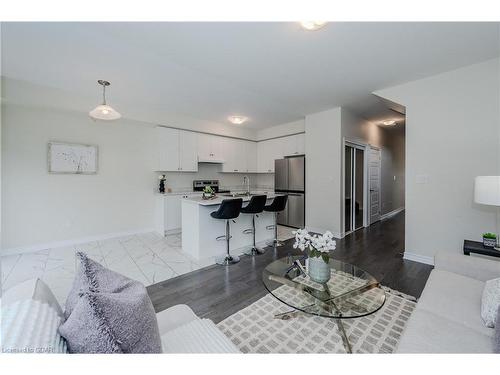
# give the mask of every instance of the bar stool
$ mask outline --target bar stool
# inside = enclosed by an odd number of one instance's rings
[[[225,257],[215,262],[220,265],[228,265],[237,263],[240,260],[238,256],[230,256],[230,238],[232,237],[230,234],[230,220],[233,220],[239,216],[242,205],[243,200],[240,198],[236,199],[229,199],[223,200],[218,210],[210,213],[211,217],[217,219],[226,220],[226,231],[225,235],[220,236],[215,239],[218,240],[225,240],[226,242],[227,253]]]
[[[258,255],[264,253],[264,250],[256,247],[256,233],[255,218],[258,217],[258,214],[263,212],[266,203],[267,197],[266,195],[256,195],[251,197],[250,202],[246,206],[241,209],[241,213],[248,214],[252,214],[252,228],[243,231],[244,234],[253,234],[253,246],[250,250],[245,253],[248,255]]]
[[[274,239],[268,243],[269,246],[278,247],[283,246],[282,242],[278,241],[278,230],[277,217],[278,213],[283,211],[286,207],[288,195],[279,195],[274,198],[272,204],[264,206],[264,211],[269,212],[274,212],[274,225],[267,226],[266,229],[274,229]]]

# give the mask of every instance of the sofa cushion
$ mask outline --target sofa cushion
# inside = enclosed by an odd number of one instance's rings
[[[48,304],[60,317],[63,317],[63,311],[58,301],[48,286],[40,279],[34,278],[25,281],[10,288],[3,293],[2,298],[2,307],[5,307],[18,301],[33,300]]]
[[[108,312],[100,305],[101,299],[98,300],[96,294],[87,292],[81,295],[71,314],[68,318],[59,328],[60,334],[66,339],[70,353],[102,354],[117,353],[123,353],[120,341],[111,328],[112,326],[108,319]]]
[[[495,327],[497,314],[498,310],[500,306],[500,278],[495,278],[497,279],[488,280],[485,285],[482,293],[481,304],[481,316],[485,325],[491,328]]]
[[[161,340],[164,353],[240,353],[239,349],[221,332],[211,320],[207,319],[195,319],[163,334]]]
[[[66,342],[57,331],[62,319],[62,314],[49,304],[35,299],[29,299],[18,300],[7,305],[2,305],[0,316],[1,325],[0,327],[1,337],[0,344],[2,353],[67,353]]]
[[[495,332],[494,349],[494,353],[500,353],[500,324],[497,324],[495,328]],[[497,317],[496,321],[499,322],[500,322],[500,308],[499,306],[497,313]]]
[[[494,333],[492,329],[484,326],[481,317],[481,297],[484,286],[484,283],[478,280],[443,270],[435,269],[431,273],[417,305],[417,309],[428,311],[459,324],[466,326],[483,334],[491,337]]]
[[[80,294],[88,291],[95,292],[100,291],[102,292],[117,293],[128,284],[137,282],[108,269],[91,259],[83,252],[79,252],[76,254],[79,261],[79,266],[71,289],[67,297],[64,314],[67,319],[80,299]]]
[[[199,319],[189,306],[184,304],[180,304],[171,307],[156,314],[159,330],[160,335],[163,335],[169,331],[183,325],[195,320]]]
[[[493,345],[493,337],[481,333],[476,330],[428,311],[417,308],[411,316],[403,333],[397,349],[397,353],[492,353]]]
[[[77,353],[161,353],[161,343],[158,325],[154,308],[145,287],[141,283],[109,270],[88,258],[84,253],[78,253],[81,263],[81,271],[74,282],[71,294],[68,298],[66,311],[67,319],[59,328],[60,333],[66,338],[70,352]]]
[[[70,352],[75,353],[161,353],[161,342],[155,313],[147,292],[143,285],[137,282],[129,285],[118,293],[87,292],[83,294],[70,316],[58,329],[67,341]]]

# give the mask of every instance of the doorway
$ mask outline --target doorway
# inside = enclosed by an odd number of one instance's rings
[[[344,197],[345,210],[344,215],[344,232],[347,234],[363,227],[365,223],[365,146],[358,145],[346,141],[344,153],[344,169],[345,173],[344,184]]]

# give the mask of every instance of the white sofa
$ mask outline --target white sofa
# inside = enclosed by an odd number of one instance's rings
[[[493,353],[493,345],[494,329],[486,327],[481,318],[481,297],[486,280],[500,277],[500,261],[441,252],[435,256],[435,267],[432,271],[416,308],[410,318],[404,331],[397,350],[400,353]]]
[[[164,353],[240,353],[239,349],[221,332],[210,319],[201,319],[186,305],[177,305],[160,312],[156,314]],[[2,311],[18,302],[33,300],[49,306],[54,315],[58,315],[62,319],[62,310],[59,304],[46,284],[37,279],[32,279],[19,284],[6,291],[1,298]],[[56,335],[56,330],[49,332],[42,328],[35,332],[38,327],[29,327],[30,323],[25,326],[14,330],[14,334],[21,337],[10,338],[9,343],[18,342],[21,350],[35,342],[27,336],[47,335]],[[35,309],[33,319],[38,320],[37,311],[40,311],[40,322],[47,323],[41,319],[47,319],[47,309],[43,310]],[[26,310],[24,305],[22,314],[18,315],[25,315]]]

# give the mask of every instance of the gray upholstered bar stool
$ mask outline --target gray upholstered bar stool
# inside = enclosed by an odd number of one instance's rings
[[[241,209],[241,213],[246,214],[252,214],[252,228],[243,231],[244,234],[253,234],[253,245],[251,249],[245,253],[248,255],[258,255],[264,253],[264,250],[256,247],[256,231],[255,220],[259,213],[262,213],[264,209],[266,203],[267,197],[266,195],[256,195],[251,197],[250,202],[246,206]]]
[[[230,220],[233,220],[239,216],[242,205],[242,198],[236,199],[229,199],[223,200],[218,210],[210,213],[213,218],[217,219],[226,220],[226,230],[225,235],[220,236],[215,239],[220,240],[226,240],[226,245],[227,253],[225,257],[220,259],[215,263],[222,265],[228,265],[236,263],[240,260],[238,256],[234,256],[230,255],[230,238],[232,237],[230,234]]]
[[[264,211],[269,212],[274,212],[274,224],[266,227],[268,229],[274,229],[274,238],[270,243],[269,241],[267,245],[275,247],[283,246],[283,243],[278,240],[278,230],[277,217],[278,213],[283,211],[286,207],[288,195],[280,195],[276,196],[271,204],[264,207]]]

